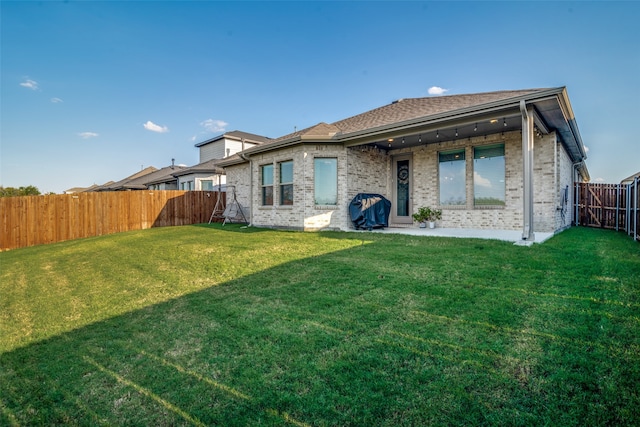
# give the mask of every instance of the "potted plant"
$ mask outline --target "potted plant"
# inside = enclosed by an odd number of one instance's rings
[[[427,221],[429,224],[429,228],[435,228],[435,221],[441,219],[442,211],[438,209],[433,209],[429,207],[420,207],[417,212],[412,215],[413,219],[420,224],[420,228],[425,228]]]

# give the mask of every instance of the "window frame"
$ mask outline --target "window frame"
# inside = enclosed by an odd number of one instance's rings
[[[506,168],[505,143],[495,143],[497,144],[492,144],[476,146],[473,147],[473,203],[475,208],[502,208],[506,206]],[[478,168],[478,161],[489,159],[493,158],[502,158],[502,174],[499,181],[502,184],[500,189],[501,191],[502,201],[499,197],[494,199],[498,201],[497,203],[477,203],[478,198],[477,195],[482,186],[478,184],[479,180],[476,173]],[[486,154],[490,150],[498,150],[500,155],[483,156],[479,157],[483,150]],[[484,197],[484,199],[492,199],[488,197]]]
[[[339,198],[338,197],[338,157],[314,157],[314,206],[337,206]],[[329,172],[335,173],[335,179],[333,175],[329,178],[334,178],[335,185],[333,194],[330,195],[334,197],[333,202],[325,203],[319,203],[319,196],[325,196],[319,193],[319,188],[325,192],[326,188],[327,177],[323,176],[319,176],[318,170],[319,172],[318,163],[321,161],[332,161],[334,170]],[[320,201],[324,201],[321,198]]]
[[[438,152],[438,201],[440,206],[453,208],[466,207],[467,203],[467,196],[466,187],[467,183],[466,168],[467,166],[466,151],[465,147],[464,147]],[[443,180],[445,178],[442,167],[446,162],[460,162],[462,169],[461,171],[454,171],[458,173],[462,172],[463,182],[461,195],[463,200],[459,203],[444,203],[443,198]],[[457,154],[460,158],[455,158]],[[448,158],[445,156],[454,156]]]
[[[260,176],[261,198],[261,206],[273,206],[274,199],[273,189],[274,191],[274,177],[273,177],[275,170],[273,163],[268,164],[260,165]],[[270,182],[265,184],[265,176],[266,178],[265,172],[270,169],[271,173]]]
[[[279,193],[278,198],[280,206],[292,206],[294,197],[293,188],[294,175],[293,170],[293,160],[288,160],[284,161],[278,162],[278,169]],[[290,181],[283,181],[283,166],[290,166]],[[286,199],[285,196],[289,196]]]

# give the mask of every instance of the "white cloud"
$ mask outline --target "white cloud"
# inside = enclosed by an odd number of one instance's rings
[[[37,90],[38,88],[38,84],[36,81],[26,78],[24,82],[20,83],[21,86],[34,90]]]
[[[593,182],[600,183],[604,183],[605,181],[602,177],[598,177],[593,180]]]
[[[55,97],[53,98],[51,98],[51,102],[54,103],[62,103],[63,101],[62,99]]]
[[[584,146],[586,154],[587,153],[589,152],[589,147],[585,146]]]
[[[200,123],[201,127],[202,126],[208,131],[213,133],[218,132],[223,132],[226,130],[226,126],[229,124],[221,120],[209,119],[206,120]]]
[[[100,134],[93,132],[82,132],[77,135],[84,139],[88,139],[91,138],[96,137]]]
[[[493,187],[490,180],[481,176],[478,172],[474,171],[474,184],[485,187],[489,188]]]
[[[445,89],[437,86],[433,86],[428,89],[428,94],[433,95],[441,95],[448,91],[448,89]]]
[[[150,121],[147,121],[143,126],[147,130],[159,133],[165,133],[169,131],[168,127],[158,125]]]

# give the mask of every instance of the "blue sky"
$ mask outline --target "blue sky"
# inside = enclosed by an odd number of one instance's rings
[[[333,122],[402,98],[429,96],[429,87],[446,88],[445,95],[501,90],[567,86],[582,138],[588,150],[587,164],[593,181],[616,182],[640,170],[640,140],[636,133],[640,92],[640,2],[170,2],[21,2],[1,1],[1,106],[0,186],[36,185],[42,192],[61,192],[74,186],[88,186],[122,178],[150,165],[160,168],[172,162],[189,165],[198,163],[198,150],[193,145],[226,131],[239,130],[275,137],[321,122]]]

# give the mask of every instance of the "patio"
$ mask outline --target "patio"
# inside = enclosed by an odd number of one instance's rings
[[[406,227],[399,227],[394,225],[388,228],[375,229],[370,232],[381,233],[402,234],[407,235],[466,238],[492,239],[512,242],[517,245],[529,246],[535,243],[542,243],[552,237],[555,233],[547,232],[535,232],[535,240],[522,240],[522,230],[504,230],[482,229],[452,228],[436,228],[432,229],[426,228],[420,228],[416,226]],[[365,230],[356,230],[359,232],[369,232]]]

